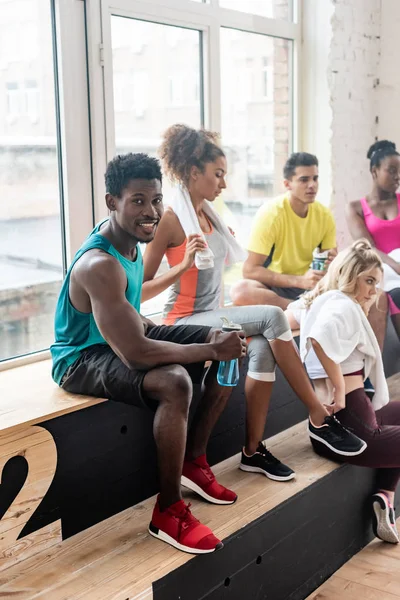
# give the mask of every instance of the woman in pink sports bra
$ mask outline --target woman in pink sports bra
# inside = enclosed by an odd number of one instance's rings
[[[397,191],[400,184],[400,155],[394,143],[386,140],[375,142],[369,149],[367,156],[370,161],[370,169],[373,181],[372,191],[364,198],[350,203],[347,208],[347,213],[349,224],[349,229],[353,239],[366,238],[374,245],[383,262],[392,267],[400,276],[400,264],[388,255],[391,251],[400,248],[400,195]],[[388,295],[391,318],[398,336],[400,340],[400,287],[390,291]]]

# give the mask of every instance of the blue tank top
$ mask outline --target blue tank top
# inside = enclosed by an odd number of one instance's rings
[[[72,268],[82,255],[90,249],[100,249],[115,257],[120,263],[124,269],[127,277],[127,283],[125,295],[129,303],[139,312],[140,306],[143,277],[143,262],[139,246],[137,246],[137,256],[134,262],[129,260],[120,254],[107,239],[98,233],[101,226],[105,221],[103,221],[95,227],[76,254],[69,268],[61,289],[57,304],[55,316],[55,342],[50,348],[53,362],[52,375],[55,382],[59,384],[67,368],[79,358],[83,350],[96,344],[107,344],[97,327],[92,313],[83,313],[74,308],[70,301],[69,294],[69,285]]]

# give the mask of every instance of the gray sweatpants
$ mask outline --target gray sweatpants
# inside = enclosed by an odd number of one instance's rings
[[[176,320],[175,325],[189,324],[198,325],[206,325],[216,328],[222,328],[222,316],[233,322],[241,325],[248,341],[248,349],[249,363],[248,376],[254,379],[262,381],[274,381],[276,363],[269,342],[277,339],[292,341],[292,335],[290,327],[284,312],[279,307],[258,305],[251,306],[231,307],[222,308],[217,310],[198,313]]]

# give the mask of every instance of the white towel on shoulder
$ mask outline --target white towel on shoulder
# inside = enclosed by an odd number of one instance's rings
[[[303,362],[307,363],[307,356],[312,349],[310,338],[315,339],[321,346],[327,356],[338,365],[350,357],[353,351],[357,349],[364,354],[364,376],[370,378],[375,390],[372,402],[374,409],[378,410],[389,402],[389,396],[380,349],[376,337],[366,316],[359,305],[342,292],[335,290],[319,295],[313,302],[310,308],[304,311],[301,319],[300,340],[300,353]],[[316,356],[312,359],[319,362]]]
[[[181,185],[176,185],[173,189],[170,205],[173,210],[179,219],[187,238],[190,234],[199,234],[206,241],[204,234],[202,231],[187,188]],[[204,212],[216,228],[224,237],[227,243],[227,250],[226,263],[228,266],[246,259],[247,254],[242,248],[231,233],[226,225],[209,202],[205,200],[203,206]],[[195,254],[195,264],[198,270],[202,270],[214,267],[214,256],[211,249],[208,247],[202,251]]]
[[[382,287],[384,291],[389,292],[396,288],[400,288],[400,275],[395,272],[389,265],[383,264],[384,275],[383,278]],[[390,257],[397,262],[400,263],[400,248],[392,250],[388,255]]]

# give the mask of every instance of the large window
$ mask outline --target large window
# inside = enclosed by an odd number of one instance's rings
[[[0,4],[0,128],[0,195],[2,200],[0,215],[0,360],[48,348],[53,339],[54,309],[63,274],[62,263],[62,241],[60,219],[60,200],[53,65],[51,12],[49,0],[2,0]]]
[[[122,153],[132,151],[155,155],[160,144],[162,132],[169,126],[180,121],[196,128],[201,127],[203,110],[201,59],[201,32],[192,29],[166,25],[116,16],[111,16],[112,40],[115,138],[116,153]],[[142,311],[146,314],[152,314],[160,311],[166,296],[166,292],[142,305]],[[163,188],[164,197],[167,204],[169,189],[168,180],[164,177]],[[160,273],[168,268],[165,258],[160,268]]]
[[[245,244],[251,221],[258,207],[266,201],[281,191],[282,181],[282,168],[290,149],[291,119],[291,43],[283,39],[226,28],[221,29],[221,126],[222,138],[228,160],[228,187],[224,194],[225,202],[240,223],[237,234],[240,241]]]
[[[293,22],[295,3],[291,0],[219,0],[206,7],[204,2],[182,1],[182,10],[172,11],[166,1],[164,11],[157,2],[136,3],[128,13],[126,0],[113,0],[108,19],[112,49],[111,73],[106,74],[106,86],[112,83],[113,103],[108,127],[114,142],[112,150],[117,152],[140,151],[156,154],[163,130],[178,121],[197,127],[203,125],[221,133],[221,140],[228,159],[228,188],[215,205],[234,229],[240,242],[245,245],[253,216],[259,206],[282,190],[282,167],[292,147],[293,72],[292,68],[295,38],[299,29]],[[144,314],[159,313],[165,300],[165,293],[142,305]],[[228,272],[225,279],[227,293],[231,282],[240,276],[241,268],[239,264]],[[164,196],[168,204],[169,184],[164,179]],[[119,1],[118,15],[113,13]],[[138,16],[146,12],[146,21]],[[164,260],[161,270],[168,268]]]
[[[155,154],[160,142],[161,135],[167,127],[177,122],[183,122],[194,127],[200,127],[202,122],[202,111],[200,57],[201,33],[195,30],[116,16],[112,16],[112,37],[114,100],[115,140],[116,152],[139,151]]]
[[[271,18],[289,20],[293,19],[292,0],[220,0],[219,4],[222,7],[247,13],[251,13],[262,16]]]
[[[5,360],[28,355],[48,349],[53,340],[54,310],[65,270],[94,223],[106,217],[104,174],[107,163],[116,153],[143,152],[155,155],[165,128],[178,122],[219,132],[228,160],[227,188],[214,204],[244,244],[255,212],[259,206],[281,191],[283,161],[296,144],[296,86],[301,29],[297,18],[299,0],[17,0],[0,0],[0,235],[0,370],[9,366]],[[142,306],[143,314],[161,313],[165,293]],[[240,276],[240,265],[229,271],[224,281],[227,286]],[[170,187],[164,178],[163,191],[167,205]]]

